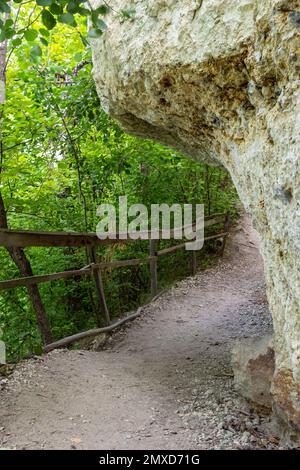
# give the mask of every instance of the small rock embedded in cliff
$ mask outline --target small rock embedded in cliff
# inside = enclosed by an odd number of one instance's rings
[[[246,398],[255,404],[268,408],[272,408],[272,400],[270,390],[275,368],[275,361],[272,336],[266,335],[267,336],[249,338],[239,341],[234,347],[232,351],[232,365],[234,373],[234,378],[235,388]]]

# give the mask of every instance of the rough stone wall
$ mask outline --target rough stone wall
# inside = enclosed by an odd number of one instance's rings
[[[243,203],[252,215],[254,225],[261,234],[269,301],[274,321],[276,366],[272,389],[276,409],[290,424],[300,430],[300,162],[299,154],[300,102],[300,0],[294,0],[131,0],[113,0],[114,12],[107,17],[108,30],[104,37],[93,42],[94,77],[103,106],[129,133],[156,140],[173,147],[194,158],[215,165],[222,165],[229,170]],[[136,13],[132,20],[121,21],[118,11],[128,6],[135,7]]]

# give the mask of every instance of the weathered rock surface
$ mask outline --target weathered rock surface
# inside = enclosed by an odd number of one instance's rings
[[[238,342],[234,347],[232,351],[232,365],[234,373],[234,379],[235,387],[241,394],[249,400],[266,408],[271,408],[272,404],[272,400],[270,391],[271,387],[271,382],[274,374],[275,364],[273,342],[271,335],[267,335],[262,337],[251,337]]]
[[[229,170],[243,202],[252,215],[253,220],[261,236],[269,300],[274,322],[276,363],[272,392],[277,408],[294,427],[300,429],[300,210],[299,135],[300,7],[299,0],[182,0],[179,4],[178,0],[114,0],[114,13],[107,16],[108,32],[93,44],[94,77],[102,103],[106,110],[119,121],[125,130],[136,135],[157,140],[174,147],[196,159],[224,166]],[[132,20],[121,21],[118,12],[129,5],[137,10]]]

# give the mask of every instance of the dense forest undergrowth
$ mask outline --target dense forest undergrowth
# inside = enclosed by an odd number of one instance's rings
[[[0,180],[0,197],[9,228],[26,230],[95,232],[98,219],[96,213],[98,204],[109,202],[118,206],[119,196],[127,195],[128,204],[141,203],[149,207],[155,203],[173,204],[204,203],[206,214],[230,211],[234,214],[237,195],[227,172],[190,160],[171,149],[127,135],[102,111],[92,78],[90,51],[82,34],[84,24],[73,31],[63,24],[50,33],[37,17],[26,36],[26,41],[21,48],[17,41],[7,43],[5,69],[6,79],[6,103],[1,105]],[[77,278],[42,284],[38,287],[55,339],[93,327],[96,323],[95,311],[96,305],[93,279]],[[32,352],[39,353],[42,344],[33,309],[25,287],[1,292],[0,303],[0,325],[6,345],[9,360],[16,360]],[[135,308],[149,296],[149,266],[141,265],[104,272],[104,285],[109,310],[113,317]],[[80,268],[89,263],[84,248],[32,248],[25,251],[35,275]],[[159,286],[163,287],[190,273],[189,253],[182,251],[159,260]],[[98,255],[104,260],[136,258],[149,255],[148,241],[137,241],[133,244],[98,249]],[[7,249],[0,247],[0,280],[15,278],[21,276]],[[203,268],[213,261],[217,252],[215,244],[210,243],[198,255],[199,267]],[[36,44],[37,38],[41,38],[41,47]],[[164,241],[161,248],[173,242]]]

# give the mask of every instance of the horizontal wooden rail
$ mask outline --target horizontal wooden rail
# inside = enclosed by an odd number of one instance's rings
[[[0,229],[0,246],[11,247],[27,247],[31,246],[36,247],[45,247],[86,246],[100,246],[129,243],[136,241],[130,238],[125,238],[127,234],[117,234],[116,238],[111,239],[107,238],[103,240],[98,238],[97,234],[91,233],[56,232],[20,231],[16,230]],[[224,223],[226,215],[222,214],[206,218],[204,224],[205,228],[220,223]],[[140,232],[140,236],[144,239],[151,239],[151,231]],[[157,239],[163,239],[163,232],[160,230],[157,231]],[[170,230],[170,238],[174,238],[175,230]]]
[[[188,242],[184,242],[186,243],[179,244],[174,246],[159,250],[157,253],[157,256],[161,256],[172,253],[184,248]],[[207,241],[215,239],[222,238],[228,235],[228,232],[223,232],[210,236],[204,238],[204,241]]]
[[[71,247],[88,246],[90,245],[95,246],[101,246],[119,243],[125,243],[133,240],[106,239],[104,240],[99,239],[96,234],[90,233],[46,232],[22,231],[0,229],[0,245],[8,247],[26,247],[30,246],[39,247],[63,247],[67,246]]]
[[[97,263],[91,266],[93,270],[99,268],[102,269],[108,268],[112,269],[120,267],[130,266],[149,263],[152,259],[151,255],[148,257],[135,259],[125,260],[115,260],[108,262],[103,262]]]
[[[59,272],[51,274],[39,275],[28,277],[26,277],[9,280],[0,281],[0,291],[2,290],[19,287],[25,286],[26,287],[30,285],[56,280],[64,278],[65,279],[74,277],[79,276],[83,276],[91,274],[92,270],[92,266],[88,268]]]
[[[79,276],[83,276],[91,274],[93,270],[109,268],[112,269],[125,266],[130,266],[148,263],[154,258],[151,257],[144,258],[127,260],[118,260],[107,262],[93,263],[83,268],[77,270],[73,270],[60,272],[49,274],[26,277],[9,280],[0,281],[0,291],[2,290],[19,287],[26,287],[30,285],[35,284],[52,281],[60,279],[65,279],[74,277]]]
[[[226,218],[226,214],[222,214],[224,215],[213,216],[215,217],[212,216],[204,221],[204,227],[207,228],[213,225],[224,223]]]
[[[228,236],[228,232],[226,231],[213,235],[209,236],[208,236],[204,238],[204,241],[208,241],[210,240],[222,238],[226,236]]]
[[[226,219],[227,213],[216,213],[209,215],[205,215],[205,220],[208,220],[220,217],[222,217],[224,221],[225,217]]]
[[[172,253],[184,248],[186,245],[186,241],[185,243],[179,244],[174,246],[159,250],[157,253],[157,256],[163,256],[163,255]]]

